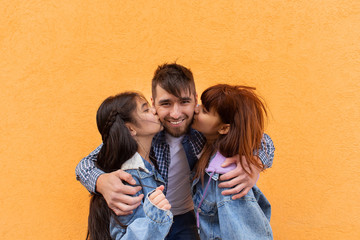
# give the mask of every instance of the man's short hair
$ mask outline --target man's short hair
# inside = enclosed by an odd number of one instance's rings
[[[171,94],[179,98],[181,97],[181,93],[185,92],[189,93],[189,95],[193,94],[195,96],[196,93],[194,79],[191,70],[181,65],[175,63],[169,64],[166,63],[157,67],[152,80],[152,94],[154,101],[156,97],[156,86],[158,85]]]

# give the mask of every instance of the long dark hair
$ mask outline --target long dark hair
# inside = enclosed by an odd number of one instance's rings
[[[207,111],[214,110],[218,113],[222,122],[226,124],[230,124],[229,132],[225,135],[221,135],[212,143],[207,142],[204,148],[204,152],[197,163],[195,177],[199,177],[203,180],[204,171],[212,154],[217,150],[225,157],[230,157],[239,154],[239,156],[245,156],[248,164],[252,164],[263,170],[264,166],[254,159],[254,151],[260,148],[262,136],[264,131],[264,120],[267,115],[267,111],[264,102],[255,92],[255,88],[244,86],[233,86],[225,84],[219,84],[208,88],[202,94],[201,99],[203,106]],[[241,160],[241,163],[247,174],[252,173],[245,169]]]
[[[141,98],[145,99],[140,93],[132,92],[125,92],[114,96],[108,97],[100,106],[97,112],[96,120],[98,129],[102,137],[103,145],[98,155],[96,165],[100,169],[107,173],[120,169],[122,164],[136,153],[138,147],[137,143],[131,135],[125,124],[127,122],[131,122],[137,124],[133,116],[137,106],[137,99]],[[102,195],[98,194],[93,194],[90,201],[90,205],[88,221],[88,231],[86,239],[93,240],[98,240],[111,239],[109,228],[111,215],[113,215],[116,220],[115,214],[108,206]],[[117,223],[123,226],[120,222]]]

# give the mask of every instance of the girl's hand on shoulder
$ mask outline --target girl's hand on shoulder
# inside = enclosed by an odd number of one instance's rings
[[[171,205],[170,204],[163,193],[164,187],[162,184],[161,186],[157,187],[155,191],[150,195],[149,194],[149,199],[154,205],[163,210],[169,210],[171,209]]]

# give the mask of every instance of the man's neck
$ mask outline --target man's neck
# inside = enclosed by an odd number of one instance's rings
[[[181,143],[181,142],[183,139],[185,135],[182,135],[177,137],[173,136],[166,132],[165,134],[166,142],[171,145],[177,144]]]

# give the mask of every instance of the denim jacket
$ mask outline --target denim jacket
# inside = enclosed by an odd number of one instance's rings
[[[157,187],[165,184],[161,176],[150,163],[146,161],[137,153],[123,164],[121,169],[131,174],[138,184],[142,186],[142,190],[137,193],[136,195],[144,194],[145,199],[139,207],[133,211],[133,214],[125,216],[117,216],[117,218],[122,224],[127,226],[126,228],[122,228],[112,216],[110,223],[110,232],[112,239],[164,239],[168,233],[172,224],[173,216],[170,210],[165,211],[158,208],[149,201],[149,196],[154,190]]]
[[[243,197],[236,200],[231,200],[232,195],[224,196],[220,193],[225,189],[218,188],[220,174],[207,172],[204,175],[204,188],[199,178],[194,180],[192,186],[193,198],[195,214],[199,217],[197,220],[199,225],[200,237],[202,240],[209,239],[264,240],[273,239],[272,230],[270,224],[271,207],[264,195],[256,185]],[[204,199],[203,199],[204,190],[209,182]],[[208,181],[212,175],[210,182]]]

